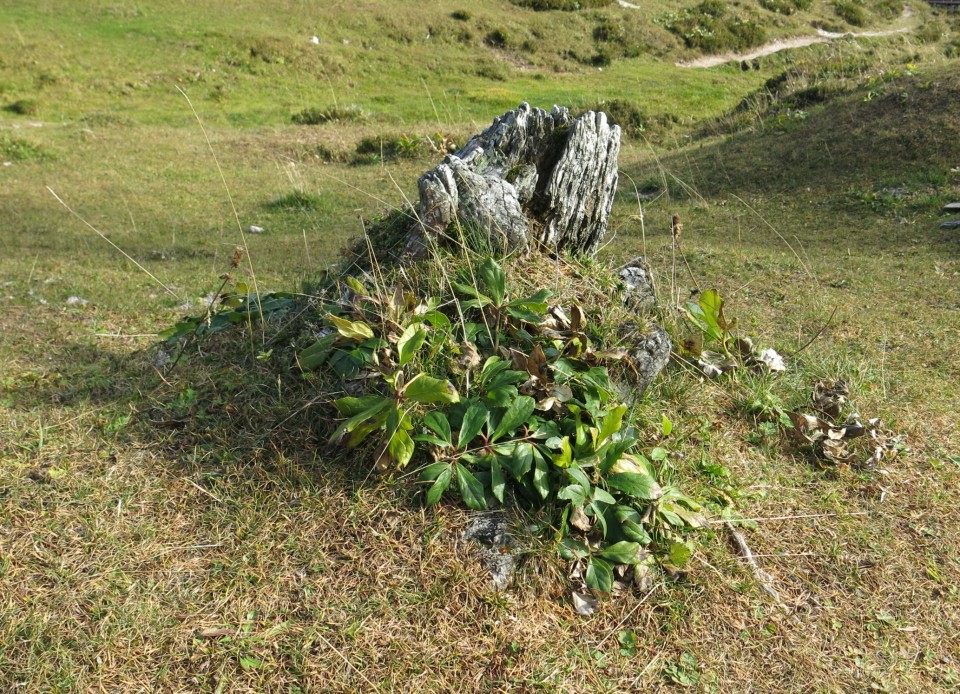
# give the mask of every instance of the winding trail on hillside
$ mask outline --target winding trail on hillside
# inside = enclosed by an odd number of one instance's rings
[[[848,32],[844,33],[826,31],[818,28],[815,35],[802,36],[774,40],[747,53],[728,53],[706,56],[694,60],[675,63],[678,67],[693,68],[709,68],[732,62],[749,61],[789,49],[804,47],[820,43],[826,43],[840,38],[883,37],[909,32],[916,27],[916,23],[912,22],[899,28],[881,31]],[[912,8],[905,6],[901,19],[908,22],[913,16]]]

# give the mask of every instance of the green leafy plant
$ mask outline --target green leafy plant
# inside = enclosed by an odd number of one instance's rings
[[[419,472],[427,506],[456,495],[471,509],[485,509],[495,504],[520,505],[538,511],[554,534],[558,552],[581,569],[587,587],[609,593],[617,576],[646,565],[654,558],[681,567],[692,552],[684,533],[702,525],[701,506],[672,486],[660,482],[668,451],[657,447],[646,456],[639,452],[641,440],[628,406],[619,402],[606,363],[627,359],[623,350],[604,349],[602,332],[589,333],[587,314],[578,306],[548,306],[549,291],[521,292],[513,286],[502,263],[484,256],[467,272],[437,285],[452,288],[452,295],[418,297],[403,287],[351,277],[336,282],[310,305],[318,318],[312,342],[298,350],[297,361],[303,371],[340,384],[347,393],[331,401],[340,418],[327,440],[352,449],[371,442],[377,470],[402,469],[416,459],[424,463]],[[174,326],[167,339],[211,332],[253,317],[253,310],[279,311],[288,297],[269,295],[257,302],[242,282],[234,282],[236,291],[222,293],[218,311]],[[696,315],[711,337],[723,339],[722,306],[705,302]],[[668,437],[673,425],[665,417],[660,427]]]
[[[781,356],[773,349],[757,349],[750,338],[732,335],[737,323],[736,319],[728,320],[723,313],[724,301],[715,290],[707,290],[701,293],[697,302],[687,302],[684,308],[685,316],[697,331],[683,340],[681,344],[684,353],[694,357],[705,375],[713,377],[746,365],[764,372],[774,372],[786,370],[786,366]]]

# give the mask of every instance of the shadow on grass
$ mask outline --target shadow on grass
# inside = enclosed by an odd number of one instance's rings
[[[370,469],[359,462],[376,458],[374,451],[345,451],[327,443],[336,412],[330,401],[338,394],[320,394],[295,366],[294,351],[289,346],[259,347],[262,337],[255,325],[253,343],[242,326],[213,336],[189,347],[176,365],[169,367],[170,348],[155,343],[141,349],[87,342],[53,343],[47,350],[44,368],[16,374],[0,383],[0,398],[6,405],[23,410],[55,408],[92,417],[95,437],[106,445],[147,449],[162,459],[173,474],[201,480],[240,476],[252,481],[280,480],[289,489],[306,483],[349,491],[370,482]],[[420,505],[413,495],[405,494],[405,503],[416,509]],[[164,360],[168,366],[156,368]]]

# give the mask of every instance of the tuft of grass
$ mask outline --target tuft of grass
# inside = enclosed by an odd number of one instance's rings
[[[272,211],[309,211],[318,209],[322,203],[320,196],[299,190],[296,190],[272,200],[264,204],[265,208]]]
[[[353,163],[357,164],[374,163],[382,161],[397,159],[414,159],[431,151],[429,138],[414,134],[399,134],[397,135],[379,135],[363,137],[356,145]]]
[[[329,123],[344,123],[357,122],[361,123],[369,120],[369,114],[356,104],[342,107],[338,106],[323,108],[308,108],[291,115],[291,122],[298,125],[319,125]]]
[[[37,99],[28,98],[26,99],[20,99],[9,104],[3,107],[5,111],[19,115],[33,116],[39,114],[40,110],[40,105]]]
[[[29,140],[6,134],[0,134],[0,159],[19,162],[26,161],[39,161],[51,158],[51,156],[47,149],[41,145]]]
[[[572,12],[586,9],[590,9],[604,7],[612,4],[613,0],[510,0],[516,5],[538,11],[559,11]]]

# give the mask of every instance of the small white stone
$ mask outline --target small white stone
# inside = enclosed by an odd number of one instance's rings
[[[248,233],[255,234],[260,234],[265,232],[264,228],[256,225],[252,225],[247,228]]]
[[[83,306],[88,305],[89,301],[78,296],[71,296],[66,299],[66,304],[72,306]]]
[[[318,45],[320,44],[320,40],[318,36],[313,36],[310,40],[312,44]]]

